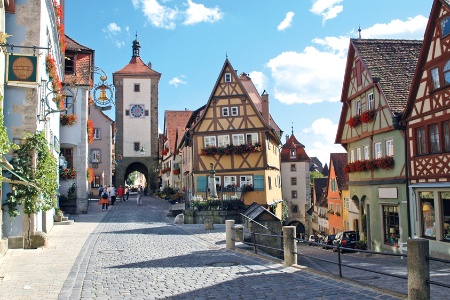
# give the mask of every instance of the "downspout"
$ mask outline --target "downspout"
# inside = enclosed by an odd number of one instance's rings
[[[407,215],[408,227],[407,225],[408,233],[408,238],[411,238],[411,210],[410,205],[409,184],[409,173],[408,164],[409,166],[408,157],[407,137],[407,133],[406,131],[407,127],[400,123],[400,119],[402,118],[402,113],[394,113],[394,115],[392,118],[394,129],[401,130],[403,130],[402,131],[404,135],[404,140],[405,158],[404,156],[405,162],[405,171],[406,185],[405,183],[406,191],[407,211]]]

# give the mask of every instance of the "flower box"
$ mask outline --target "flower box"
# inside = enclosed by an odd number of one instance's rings
[[[63,126],[71,126],[77,123],[77,115],[75,114],[64,114],[60,115],[60,124]]]
[[[75,170],[71,168],[66,168],[68,169],[60,169],[60,178],[64,180],[72,179],[76,178],[76,172]]]
[[[348,125],[353,128],[354,127],[359,126],[357,125],[361,124],[361,117],[358,115],[357,115],[350,117],[350,118],[347,122]]]
[[[379,169],[385,169],[385,170],[394,168],[394,158],[391,156],[385,156],[374,160],[354,161],[356,162],[346,164],[343,169],[345,173],[361,172],[372,171]]]
[[[366,124],[374,120],[374,119],[376,115],[376,111],[374,110],[369,110],[362,113],[360,118],[362,123],[364,123]]]
[[[235,154],[239,155],[249,153],[256,152],[260,152],[261,150],[261,145],[258,143],[256,143],[252,145],[250,144],[243,144],[235,146],[235,145],[230,144],[230,145],[218,147],[214,146],[210,146],[203,149],[201,155],[205,156],[224,155],[230,155]]]

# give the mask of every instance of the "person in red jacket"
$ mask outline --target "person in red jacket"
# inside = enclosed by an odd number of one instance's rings
[[[124,189],[122,185],[121,184],[117,191],[117,194],[121,202],[122,201],[123,203],[124,199]]]

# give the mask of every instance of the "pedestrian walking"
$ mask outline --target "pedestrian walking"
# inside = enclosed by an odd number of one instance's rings
[[[98,194],[100,198],[103,192],[103,190],[104,190],[102,185],[100,185],[98,190]]]
[[[137,192],[137,204],[138,206],[142,205],[142,201],[141,199],[143,194],[143,190],[142,186],[139,185]]]
[[[122,185],[121,184],[117,190],[117,196],[119,197],[119,201],[122,201],[123,203],[124,199],[124,189]]]
[[[130,190],[128,186],[126,186],[125,189],[125,193],[126,197],[125,201],[128,201],[129,200],[129,196]]]
[[[108,194],[106,191],[103,191],[101,195],[100,199],[98,203],[98,205],[102,205],[102,211],[108,210],[109,203]]]
[[[115,185],[111,185],[108,189],[108,191],[111,201],[111,205],[115,205],[114,204],[116,200],[116,190],[114,186]]]
[[[144,191],[144,196],[147,196],[148,190],[147,186],[145,186]]]

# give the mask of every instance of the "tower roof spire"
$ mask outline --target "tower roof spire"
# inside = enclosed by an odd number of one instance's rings
[[[140,47],[141,47],[139,42],[137,38],[137,33],[136,31],[135,40],[133,41],[132,50],[132,57],[140,57]]]

